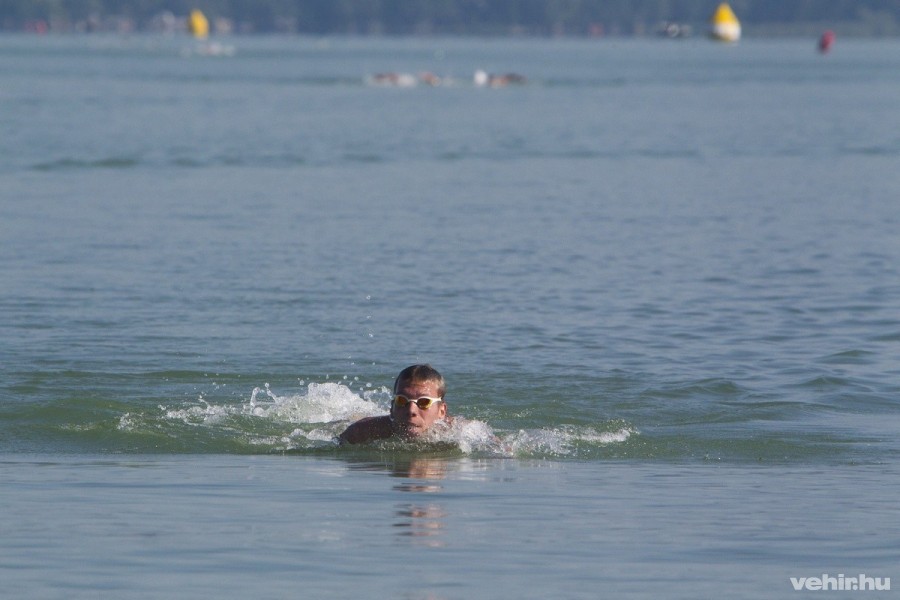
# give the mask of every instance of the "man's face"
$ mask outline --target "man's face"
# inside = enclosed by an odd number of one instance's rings
[[[446,407],[444,402],[435,402],[426,410],[420,409],[413,400],[426,396],[434,398],[439,397],[438,387],[435,382],[402,383],[395,393],[405,396],[412,401],[403,407],[398,407],[392,403],[391,412],[395,432],[401,435],[409,437],[416,437],[421,435],[430,428],[433,423],[443,418],[446,413]]]

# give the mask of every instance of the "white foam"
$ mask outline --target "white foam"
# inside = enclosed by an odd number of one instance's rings
[[[348,424],[362,418],[384,415],[389,412],[390,390],[384,387],[372,388],[357,383],[358,392],[342,382],[308,383],[305,390],[295,394],[281,396],[272,391],[268,384],[254,389],[247,400],[237,403],[212,403],[201,397],[192,405],[176,407],[158,406],[164,419],[195,427],[205,427],[223,432],[229,437],[236,435],[253,445],[284,449],[309,448],[336,443],[337,437]],[[637,431],[620,423],[618,429],[566,426],[498,433],[484,421],[456,417],[451,422],[437,422],[420,441],[426,444],[450,445],[463,454],[511,457],[534,456],[575,456],[596,447],[626,442]],[[129,431],[141,426],[149,415],[126,413],[119,418],[118,429]]]
[[[299,438],[303,438],[312,442],[330,442],[334,440],[334,433],[326,429],[314,429],[310,431],[306,431],[298,428],[291,433],[288,439],[283,441],[295,440]]]
[[[257,388],[253,391],[249,405],[245,407],[254,416],[304,424],[328,423],[336,421],[351,420],[387,413],[387,408],[377,401],[377,396],[389,393],[384,389],[364,392],[362,397],[356,394],[347,386],[336,383],[309,383],[305,394],[283,397],[277,396],[266,386],[264,390]],[[265,397],[260,398],[259,393],[265,391]]]
[[[488,453],[497,453],[500,449],[500,442],[491,427],[482,421],[460,418],[455,418],[450,422],[438,422],[428,430],[423,441],[429,442],[448,443],[455,446],[462,452],[466,454],[487,452]]]
[[[580,435],[579,439],[584,441],[602,444],[606,444],[621,443],[627,441],[634,431],[625,427],[617,431],[596,433],[594,432],[586,432]]]
[[[132,431],[134,428],[134,420],[130,412],[127,412],[120,417],[117,429],[123,431]]]
[[[170,409],[164,406],[160,405],[160,409],[164,411],[165,417],[172,420],[179,420],[188,425],[215,424],[220,422],[230,414],[234,414],[234,411],[229,409],[229,407],[210,404],[200,397],[199,400],[203,405],[179,409]]]
[[[513,434],[504,436],[503,445],[511,455],[515,456],[541,454],[547,454],[555,456],[570,456],[576,453],[578,444],[582,443],[606,445],[626,442],[636,431],[630,428],[624,427],[615,431],[599,431],[589,428],[561,427],[563,428],[528,430],[521,430]]]
[[[309,383],[305,393],[286,396],[280,396],[273,392],[267,383],[263,388],[255,388],[248,401],[238,404],[213,404],[200,397],[196,405],[178,408],[160,407],[167,419],[180,421],[188,425],[216,425],[233,416],[251,417],[269,421],[297,424],[322,424],[347,421],[386,413],[388,392],[386,388],[367,390],[360,396],[342,383]],[[120,421],[120,428],[130,425],[132,419],[123,417]],[[305,437],[310,437],[313,432],[305,432]],[[328,434],[328,439],[333,439],[334,434]],[[379,397],[386,398],[382,402]]]

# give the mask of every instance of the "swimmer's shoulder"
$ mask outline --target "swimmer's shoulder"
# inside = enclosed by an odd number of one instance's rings
[[[359,420],[353,423],[339,435],[339,441],[343,444],[353,444],[364,443],[375,440],[388,438],[393,435],[393,430],[390,416],[367,417]]]

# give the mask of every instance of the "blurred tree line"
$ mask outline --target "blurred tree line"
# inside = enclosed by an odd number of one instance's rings
[[[179,18],[195,8],[203,10],[210,18],[230,23],[237,32],[276,32],[318,34],[376,34],[395,35],[418,34],[521,34],[534,35],[639,34],[663,21],[704,24],[717,5],[718,0],[0,0],[0,24],[5,29],[20,29],[27,22],[42,21],[56,24],[54,29],[74,29],[76,24],[101,24],[108,18],[127,19],[137,29],[145,29],[165,14]],[[861,34],[897,34],[900,2],[895,0],[732,0],[730,4],[748,30],[758,27],[777,32],[779,27],[789,29],[792,24],[854,24]]]

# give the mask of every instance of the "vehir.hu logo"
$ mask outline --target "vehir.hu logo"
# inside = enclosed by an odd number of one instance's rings
[[[864,574],[848,577],[843,574],[834,577],[824,573],[821,577],[789,577],[795,591],[807,590],[812,591],[887,591],[891,590],[889,577],[870,577]]]

